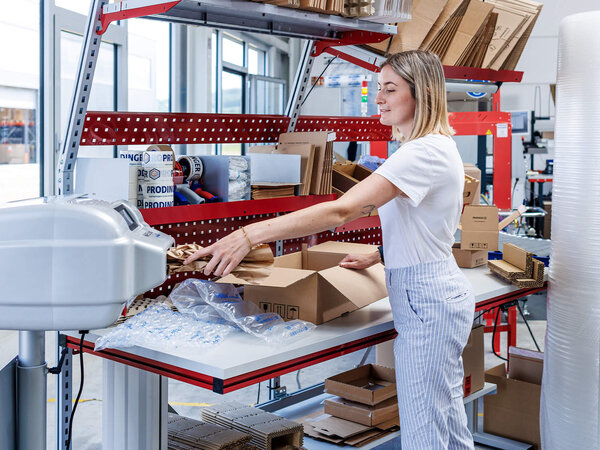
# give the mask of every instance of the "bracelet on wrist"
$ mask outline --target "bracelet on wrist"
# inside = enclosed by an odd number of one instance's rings
[[[243,226],[241,226],[241,229],[248,243],[249,247],[249,248],[251,251],[254,247]]]

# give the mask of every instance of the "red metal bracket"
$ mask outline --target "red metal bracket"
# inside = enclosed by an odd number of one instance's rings
[[[106,13],[102,12],[100,17],[101,23],[101,28],[96,34],[101,35],[105,33],[111,23],[120,20],[147,16],[167,12],[181,1],[179,0],[174,0],[170,1],[156,1],[155,4],[134,8],[127,8],[127,2],[116,3],[107,5],[112,8],[117,8],[117,10],[112,12]]]
[[[349,62],[376,73],[380,71],[379,66],[367,62],[361,59],[348,54],[331,47],[374,43],[378,43],[390,37],[390,34],[362,31],[351,31],[343,34],[342,39],[330,41],[321,40],[316,42],[312,56],[318,56],[324,52],[331,54]]]

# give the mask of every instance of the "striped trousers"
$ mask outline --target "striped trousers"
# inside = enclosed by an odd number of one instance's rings
[[[394,343],[395,367],[396,371],[402,450],[474,449],[472,436],[467,427],[467,420],[463,402],[463,368],[461,355],[469,336],[474,316],[474,297],[471,286],[456,264],[454,257],[445,260],[424,263],[414,266],[395,269],[386,269],[386,281],[396,330],[398,335]]]

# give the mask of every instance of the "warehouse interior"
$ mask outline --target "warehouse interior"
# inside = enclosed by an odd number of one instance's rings
[[[383,216],[371,211],[342,225],[254,246],[244,227],[345,197],[406,146],[381,115],[382,66],[389,55],[420,49],[436,54],[443,65],[449,122],[462,163],[460,224],[452,230],[451,259],[474,294],[473,326],[461,356],[466,424],[475,448],[528,449],[600,448],[597,292],[596,181],[600,94],[592,80],[600,64],[597,2],[545,0],[48,0],[0,1],[0,137],[0,418],[0,449],[326,449],[358,447],[368,449],[439,448],[402,433],[402,402],[394,340],[400,331],[390,303],[390,272],[385,264]],[[190,261],[191,256],[235,232],[247,240],[250,252],[228,276],[204,275],[211,257]],[[352,270],[340,263],[347,254],[373,255],[380,255],[368,269]]]

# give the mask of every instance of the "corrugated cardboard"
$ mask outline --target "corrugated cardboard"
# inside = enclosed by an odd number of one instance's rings
[[[347,400],[340,397],[335,397],[330,399],[326,399],[324,403],[324,412],[333,416],[368,426],[374,426],[392,420],[399,420],[398,413],[398,404],[397,397],[393,397],[378,404],[372,406]],[[482,372],[482,380],[483,378],[483,370]]]
[[[325,392],[336,395],[345,399],[369,405],[375,405],[396,396],[396,385],[394,369],[372,364],[367,364],[325,379]]]
[[[479,183],[476,188],[473,200],[472,199],[471,204],[476,205],[480,204],[481,184],[481,170],[473,164],[463,163],[465,176],[469,176],[479,181]]]
[[[541,449],[539,421],[541,385],[537,383],[531,383],[506,377],[506,368],[503,364],[486,371],[485,381],[496,384],[497,388],[497,394],[484,396],[484,432],[532,444],[537,449]]]
[[[479,250],[494,251],[498,250],[498,209],[496,206],[478,205],[468,205],[464,209],[461,221],[461,250]]]
[[[455,65],[458,60],[465,50],[469,48],[473,43],[474,38],[480,31],[484,27],[489,15],[493,9],[492,5],[483,2],[479,0],[470,0],[468,6],[457,30],[450,43],[442,61],[446,65]]]
[[[472,204],[480,191],[480,181],[475,178],[465,174],[465,181],[463,193],[463,206]]]
[[[340,261],[348,254],[371,254],[378,251],[376,246],[372,245],[357,243],[342,243],[334,241],[329,241],[311,247],[307,249],[307,259],[304,265],[308,270],[313,270],[318,271],[337,266]]]
[[[488,260],[488,250],[462,250],[460,247],[461,243],[455,243],[452,248],[453,254],[458,266],[462,268],[473,268],[481,266],[486,264]]]
[[[336,242],[321,246],[315,246],[305,252],[298,252],[275,258],[274,267],[269,277],[248,281],[232,275],[221,278],[218,282],[246,285],[244,292],[244,298],[257,304],[264,312],[275,312],[286,320],[300,319],[319,324],[333,319],[347,312],[353,311],[387,296],[384,267],[379,263],[367,269],[360,270],[346,269],[336,265],[346,254],[355,252],[359,244]],[[306,270],[312,263],[314,267],[330,266],[321,270]],[[369,251],[377,251],[376,246],[370,246]],[[323,264],[320,258],[330,262]]]
[[[517,347],[509,347],[509,378],[516,380],[526,381],[530,383],[541,384],[542,380],[543,369],[544,353]]]
[[[355,163],[351,163],[341,164],[337,163],[333,165],[333,186],[342,192],[346,192],[355,185],[366,178],[373,173],[372,171]]]
[[[464,397],[483,389],[485,383],[484,364],[484,326],[476,323],[473,327],[467,343],[462,354],[464,374],[463,385]]]

